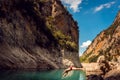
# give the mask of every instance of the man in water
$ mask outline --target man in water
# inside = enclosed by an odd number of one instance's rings
[[[85,70],[85,68],[77,68],[72,65],[70,67],[64,70],[63,74],[66,73],[67,73],[72,70]]]

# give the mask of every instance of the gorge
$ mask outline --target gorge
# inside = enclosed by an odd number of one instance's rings
[[[88,79],[89,80],[119,80],[120,78],[120,11],[119,11],[114,21],[111,26],[101,32],[96,37],[88,47],[81,57],[80,58],[81,63],[82,61],[83,67],[84,67],[88,70],[85,71],[91,72],[90,71],[94,73],[89,74]],[[99,71],[102,73],[97,74],[97,71]]]
[[[99,57],[100,56],[104,55],[108,61],[115,61],[119,58],[120,54],[120,13],[119,11],[114,21],[110,27],[108,29],[104,30],[98,34],[94,40],[92,41],[91,45],[89,45],[87,49],[83,54],[81,58],[81,61],[86,62],[97,62],[97,60]]]

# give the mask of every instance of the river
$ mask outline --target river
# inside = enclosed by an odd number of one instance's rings
[[[16,71],[10,70],[12,71],[7,71],[3,70],[5,71],[0,71],[0,80],[86,80],[86,77],[85,72],[81,71],[71,71],[65,75],[63,75],[63,71],[65,70],[57,70],[43,71]]]

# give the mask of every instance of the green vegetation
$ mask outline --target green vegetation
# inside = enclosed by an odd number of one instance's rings
[[[103,55],[104,57],[105,55],[105,59],[109,61],[114,60],[112,61],[117,61],[117,58],[114,56],[113,56],[109,53],[111,49],[111,47],[109,47],[105,49],[107,50],[103,51],[104,50],[99,51],[98,55],[91,55],[94,53],[90,52],[89,54],[81,56],[80,59],[81,62],[88,62],[88,63],[92,62],[96,62],[99,56]],[[114,51],[117,53],[118,52],[118,50]],[[116,56],[117,55],[119,54],[116,54]]]
[[[106,48],[106,49],[103,53],[104,57],[105,55],[106,60],[110,61],[114,58],[110,55],[109,51],[110,53],[111,47],[110,47]]]
[[[70,47],[76,48],[77,47],[75,43],[75,42],[68,41],[67,40],[66,45],[72,46]]]
[[[51,16],[50,16],[46,18],[46,24],[47,28],[51,30],[52,32],[52,30],[55,31],[52,29],[55,29],[53,25],[54,18]]]
[[[94,56],[91,57],[87,60],[90,62],[96,62],[98,57],[94,55]]]
[[[84,62],[88,63],[87,58],[86,56],[81,56],[80,58],[80,62]]]
[[[55,30],[53,36],[54,34],[54,36],[58,41],[60,45],[64,48],[70,49],[73,50],[71,49],[77,50],[77,46],[75,42],[69,40],[71,40],[71,37],[64,34],[59,30],[56,31]]]
[[[89,59],[89,57],[92,53],[92,51],[86,55],[81,56],[80,58],[80,62],[89,62],[88,57]]]
[[[59,30],[57,31],[55,31],[54,34],[55,38],[58,39],[66,39],[66,36]]]
[[[50,16],[46,18],[46,25],[47,27],[51,32],[60,45],[62,48],[66,48],[66,49],[78,51],[77,44],[73,41],[72,40],[71,36],[64,34],[61,30],[57,30],[54,25],[53,22],[54,24],[54,18],[51,16]]]
[[[100,55],[101,57],[101,55],[100,53],[99,55],[95,55],[89,58],[89,62],[97,62],[97,61]]]
[[[99,51],[99,54],[98,55],[92,55],[94,53],[92,51],[88,54],[87,55],[84,55],[80,57],[80,62],[87,62],[87,63],[90,63],[90,62],[97,62],[97,60],[99,56],[103,55],[103,51]],[[92,56],[91,55],[92,55]]]

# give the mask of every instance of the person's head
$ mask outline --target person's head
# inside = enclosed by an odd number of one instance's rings
[[[70,69],[71,69],[75,66],[73,65],[74,64],[70,65]]]

